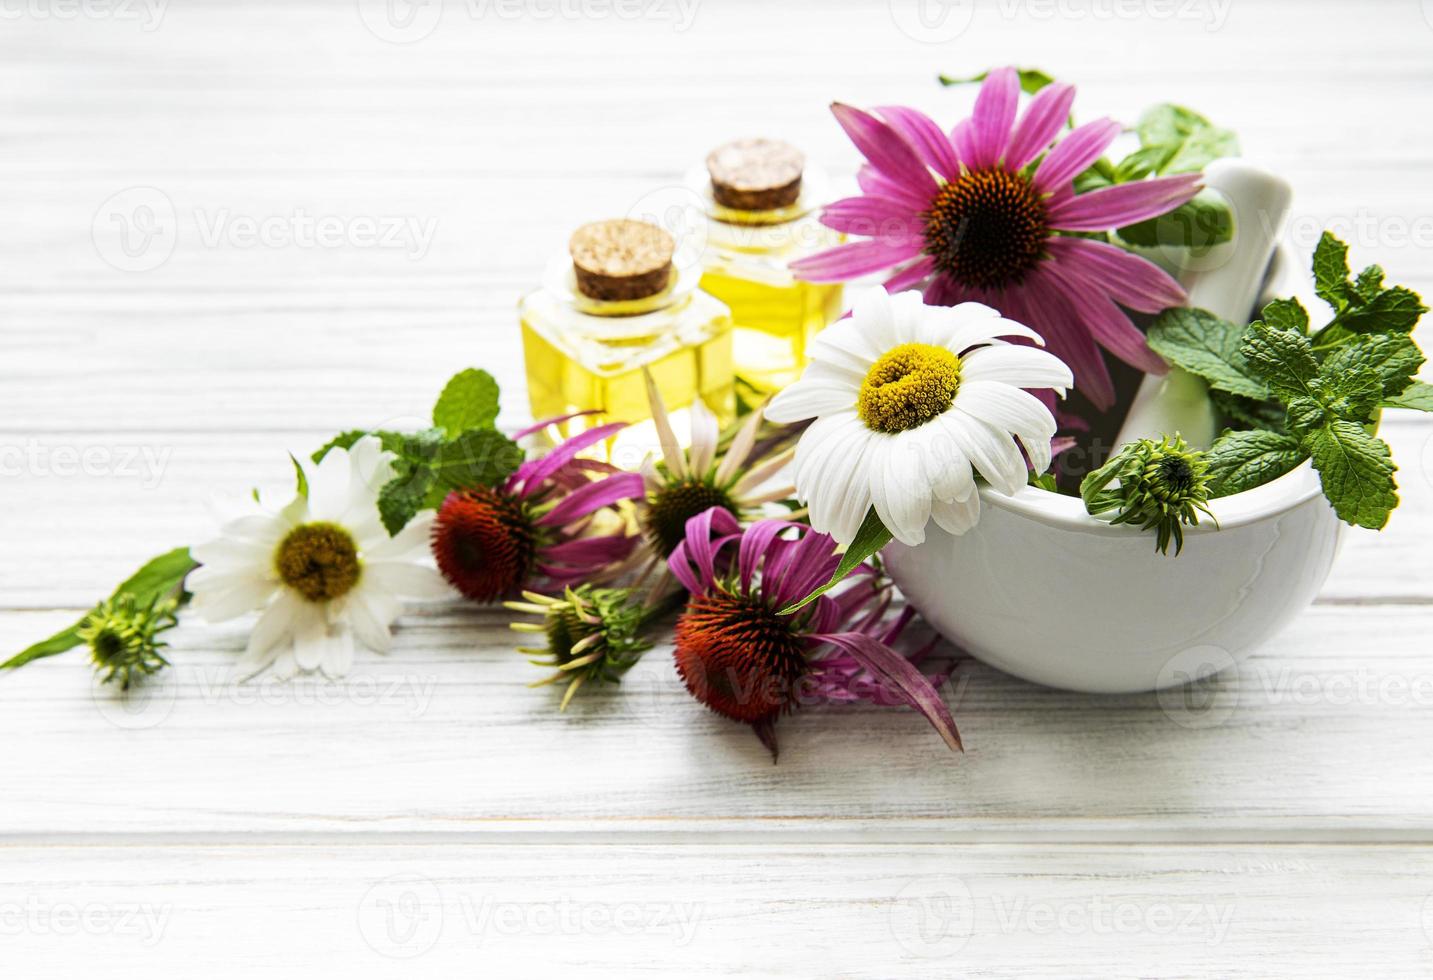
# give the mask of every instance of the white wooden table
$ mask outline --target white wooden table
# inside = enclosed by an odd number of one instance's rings
[[[0,679],[0,974],[20,976],[377,976],[1050,976],[1424,976],[1433,973],[1433,444],[1426,420],[1388,419],[1405,501],[1385,533],[1351,539],[1320,600],[1295,625],[1197,701],[1076,696],[1027,685],[975,664],[962,670],[952,702],[969,750],[953,758],[914,713],[812,710],[784,722],[779,767],[745,730],[709,715],[680,689],[665,648],[652,652],[621,690],[588,697],[562,717],[509,641],[504,613],[457,606],[406,618],[391,657],[364,656],[347,682],[239,685],[231,671],[244,628],[182,627],[166,681],[128,704],[94,688],[79,651]],[[972,95],[939,89],[933,76],[1016,61],[1080,83],[1077,111],[1131,119],[1151,100],[1185,101],[1240,132],[1248,156],[1288,175],[1298,191],[1290,238],[1306,249],[1329,222],[1394,280],[1432,294],[1433,12],[1417,3],[1011,0],[915,15],[915,0],[864,3],[574,0],[525,12],[502,2],[400,7],[391,21],[381,2],[99,4],[98,0],[5,0],[0,10],[0,647],[10,652],[70,621],[148,555],[205,535],[210,492],[286,485],[289,449],[306,451],[337,429],[421,415],[450,372],[481,363],[505,384],[507,423],[525,417],[514,303],[577,221],[624,212],[648,190],[671,183],[716,140],[751,132],[782,133],[843,174],[857,161],[824,108],[828,100],[916,104],[951,122]],[[122,251],[117,220],[178,234]],[[301,216],[335,219],[339,244],[304,239]],[[398,220],[396,248],[364,237]],[[269,218],[267,242],[245,236]]]

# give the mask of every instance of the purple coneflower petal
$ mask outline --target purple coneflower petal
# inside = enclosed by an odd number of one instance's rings
[[[799,526],[792,522],[773,519],[759,520],[750,526],[740,542],[738,554],[738,567],[741,585],[744,590],[750,589],[756,570],[757,563],[766,555],[773,542],[786,528]]]
[[[1075,86],[1062,83],[1054,83],[1047,86],[1035,95],[1016,126],[1005,154],[1005,166],[1012,171],[1018,171],[1031,162],[1057,138],[1069,116],[1075,95]]]
[[[1105,294],[1069,277],[1055,263],[1047,263],[1043,272],[1062,287],[1068,302],[1073,306],[1080,320],[1099,344],[1123,361],[1147,373],[1160,374],[1167,372],[1168,368],[1164,361],[1148,347],[1145,336],[1131,321],[1128,316]]]
[[[1048,240],[1047,248],[1055,264],[1066,274],[1066,278],[1106,291],[1114,300],[1131,309],[1143,312],[1159,312],[1170,307],[1183,305],[1187,298],[1185,291],[1175,280],[1152,262],[1111,244],[1088,239],[1056,236]]]
[[[835,283],[886,270],[912,258],[920,252],[920,242],[912,241],[898,245],[873,240],[845,244],[792,262],[789,266],[792,273],[803,280],[821,283]]]
[[[923,714],[952,749],[963,750],[954,720],[948,708],[928,679],[904,656],[867,634],[852,632],[831,634],[820,634],[809,637],[813,641],[830,644],[848,653],[879,681],[898,693],[913,708]]]
[[[908,206],[912,211],[918,213],[928,208],[933,198],[929,195],[924,195],[882,174],[869,164],[862,164],[857,173],[857,183],[863,193],[896,201]]]
[[[578,538],[543,549],[541,554],[544,564],[555,566],[584,566],[581,570],[590,572],[593,565],[605,565],[626,555],[634,545],[634,537],[627,535],[613,535]]]
[[[1062,231],[1104,231],[1158,216],[1188,201],[1201,189],[1202,174],[1194,173],[1138,181],[1116,185],[1072,196],[1052,204],[1047,215],[1049,226]]]
[[[955,306],[962,302],[975,298],[970,291],[945,274],[936,274],[927,285],[923,293],[923,300],[926,305],[945,306]]]
[[[819,218],[822,224],[837,231],[864,236],[891,245],[900,245],[912,238],[923,239],[924,223],[919,214],[903,202],[877,196],[862,196],[842,199],[825,206]]]
[[[573,459],[578,453],[626,427],[626,423],[617,422],[593,428],[568,439],[541,458],[524,463],[508,481],[509,488],[521,485],[521,495],[525,497],[535,493],[542,483]]]
[[[832,106],[832,111],[839,123],[865,158],[882,174],[905,185],[912,191],[927,197],[933,196],[938,189],[935,180],[912,148],[896,130],[870,114],[850,106],[837,103]]]
[[[535,423],[514,433],[511,437],[515,442],[544,429],[549,426],[558,424],[576,418],[600,413],[600,410],[588,410],[584,411],[571,413],[542,420]]]
[[[560,526],[592,513],[615,502],[641,496],[645,491],[645,483],[641,475],[636,473],[622,473],[592,482],[568,494],[550,511],[535,522],[540,526]]]
[[[1014,68],[1006,67],[993,70],[989,73],[978,94],[971,118],[969,157],[962,153],[961,160],[972,170],[991,167],[1003,156],[1009,141],[1017,110],[1020,91],[1018,74]]]
[[[883,285],[887,292],[896,293],[919,285],[933,274],[936,261],[930,257],[924,257],[899,271],[885,281]]]
[[[907,141],[924,163],[947,180],[954,180],[960,174],[960,161],[949,138],[934,121],[924,114],[911,108],[896,106],[877,107],[876,112]]]
[[[1036,169],[1033,181],[1038,192],[1045,194],[1056,194],[1066,190],[1073,179],[1095,162],[1121,132],[1121,126],[1113,120],[1105,118],[1082,125],[1063,138]]]
[[[667,560],[672,571],[689,591],[700,594],[709,590],[716,579],[715,558],[720,549],[740,536],[740,524],[731,513],[720,507],[712,507],[687,521],[685,537]],[[714,532],[722,537],[713,539]]]
[[[1035,328],[1046,341],[1048,349],[1071,369],[1077,387],[1103,412],[1114,404],[1113,383],[1098,346],[1083,326],[1058,285],[1050,283],[1037,269],[1018,290],[1007,290],[1004,299],[996,306],[1009,317]]]

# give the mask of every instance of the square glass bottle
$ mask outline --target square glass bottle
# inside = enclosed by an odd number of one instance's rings
[[[807,361],[806,348],[812,337],[842,314],[842,285],[798,281],[787,268],[789,262],[840,244],[842,236],[820,224],[816,213],[824,189],[819,175],[807,174],[803,154],[783,141],[747,138],[722,145],[708,156],[705,168],[688,176],[688,182],[699,190],[706,218],[702,289],[726,303],[732,311],[734,367],[743,391],[760,398],[797,380]]]
[[[612,421],[634,423],[607,448],[612,461],[634,466],[658,444],[648,405],[643,369],[650,371],[683,439],[688,429],[685,419],[694,398],[701,398],[725,426],[735,416],[731,322],[727,306],[697,288],[701,269],[678,270],[670,263],[675,244],[667,233],[651,224],[623,219],[585,225],[572,236],[569,254],[549,268],[543,287],[521,298],[519,309],[531,409],[535,420],[593,411],[562,424],[567,434]]]

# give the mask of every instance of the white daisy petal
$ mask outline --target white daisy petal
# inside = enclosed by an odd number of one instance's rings
[[[188,586],[194,597],[191,603],[192,609],[210,623],[223,622],[266,607],[277,589],[276,582],[252,576],[226,576],[219,574],[193,581],[201,569],[190,574]]]
[[[940,500],[965,500],[976,491],[972,464],[968,453],[963,447],[965,437],[963,429],[959,423],[951,424],[953,416],[947,413],[934,421],[938,431],[933,434],[928,444],[930,454],[927,461],[933,495]]]
[[[357,640],[366,648],[382,654],[391,648],[392,638],[389,626],[396,612],[380,595],[359,591],[354,595],[345,608],[345,620],[353,630]]]
[[[308,509],[312,519],[339,523],[351,504],[350,485],[353,479],[353,467],[348,450],[333,447],[318,464],[302,463],[308,483]]]
[[[420,599],[446,599],[455,597],[454,591],[435,569],[418,564],[402,562],[375,562],[364,566],[363,575],[372,577],[374,586],[390,594]]]
[[[975,380],[962,383],[954,404],[963,410],[996,426],[1010,431],[1019,437],[1030,459],[1031,467],[1037,472],[1044,472],[1050,464],[1050,441],[1056,434],[1057,426],[1054,419],[1043,403],[1025,390],[997,382]]]
[[[420,511],[398,534],[390,537],[385,529],[380,528],[376,536],[358,539],[365,558],[373,561],[408,560],[428,555],[430,548],[430,542],[435,511],[430,510]]]
[[[332,679],[337,679],[347,675],[354,661],[354,639],[352,633],[346,628],[340,627],[330,634],[321,668],[324,675]]]
[[[922,296],[917,291],[907,291],[890,297],[889,302],[892,327],[890,338],[892,346],[908,343],[926,342],[927,331],[926,327],[929,317]]]
[[[272,661],[281,643],[291,639],[299,619],[304,613],[300,605],[305,601],[286,589],[278,595],[265,611],[251,632],[244,656],[246,660],[265,664]]]
[[[1072,372],[1058,357],[1042,349],[1016,345],[980,348],[962,356],[961,381],[985,380],[1002,382],[1020,388],[1053,388],[1060,392],[1073,386]]]
[[[937,501],[932,505],[931,516],[938,526],[954,535],[962,535],[978,522],[980,510],[979,493],[972,493],[965,501]]]
[[[923,542],[931,505],[931,492],[924,479],[922,462],[918,456],[912,458],[912,450],[918,450],[918,442],[889,436],[876,436],[868,463],[872,501],[878,515],[897,540],[912,547]]]
[[[272,561],[274,545],[245,538],[224,537],[191,546],[191,556],[204,567],[226,572],[264,568]]]
[[[872,444],[880,435],[865,429],[864,434],[845,442],[845,450],[840,455],[840,464],[822,486],[822,494],[831,501],[825,509],[829,517],[829,526],[818,526],[818,530],[826,531],[840,544],[848,544],[855,538],[872,504],[870,481],[867,475]]]
[[[306,672],[318,669],[322,662],[328,641],[329,629],[323,616],[309,615],[298,620],[294,637],[294,654],[298,667]]]
[[[963,412],[959,407],[953,407],[948,416],[950,423],[957,424],[963,437],[961,444],[982,476],[995,488],[1006,495],[1012,495],[1027,483],[1028,477],[1025,462],[1011,436],[980,419]]]
[[[775,396],[764,412],[766,419],[779,424],[787,424],[855,407],[857,389],[838,387],[808,382],[803,379],[790,385]]]
[[[690,422],[691,442],[689,452],[689,458],[693,474],[705,476],[714,464],[719,434],[719,424],[715,416],[700,397],[695,397],[690,407]]]

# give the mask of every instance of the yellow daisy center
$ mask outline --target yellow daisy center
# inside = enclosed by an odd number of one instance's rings
[[[343,527],[327,522],[313,522],[294,527],[280,542],[275,555],[275,563],[278,574],[283,583],[311,602],[323,602],[338,598],[349,592],[359,581],[361,566],[353,537]]]
[[[868,428],[878,432],[895,433],[919,427],[949,409],[954,400],[960,382],[960,358],[948,349],[920,343],[907,343],[894,348],[886,353],[873,364],[861,386],[857,402],[858,413]]]

